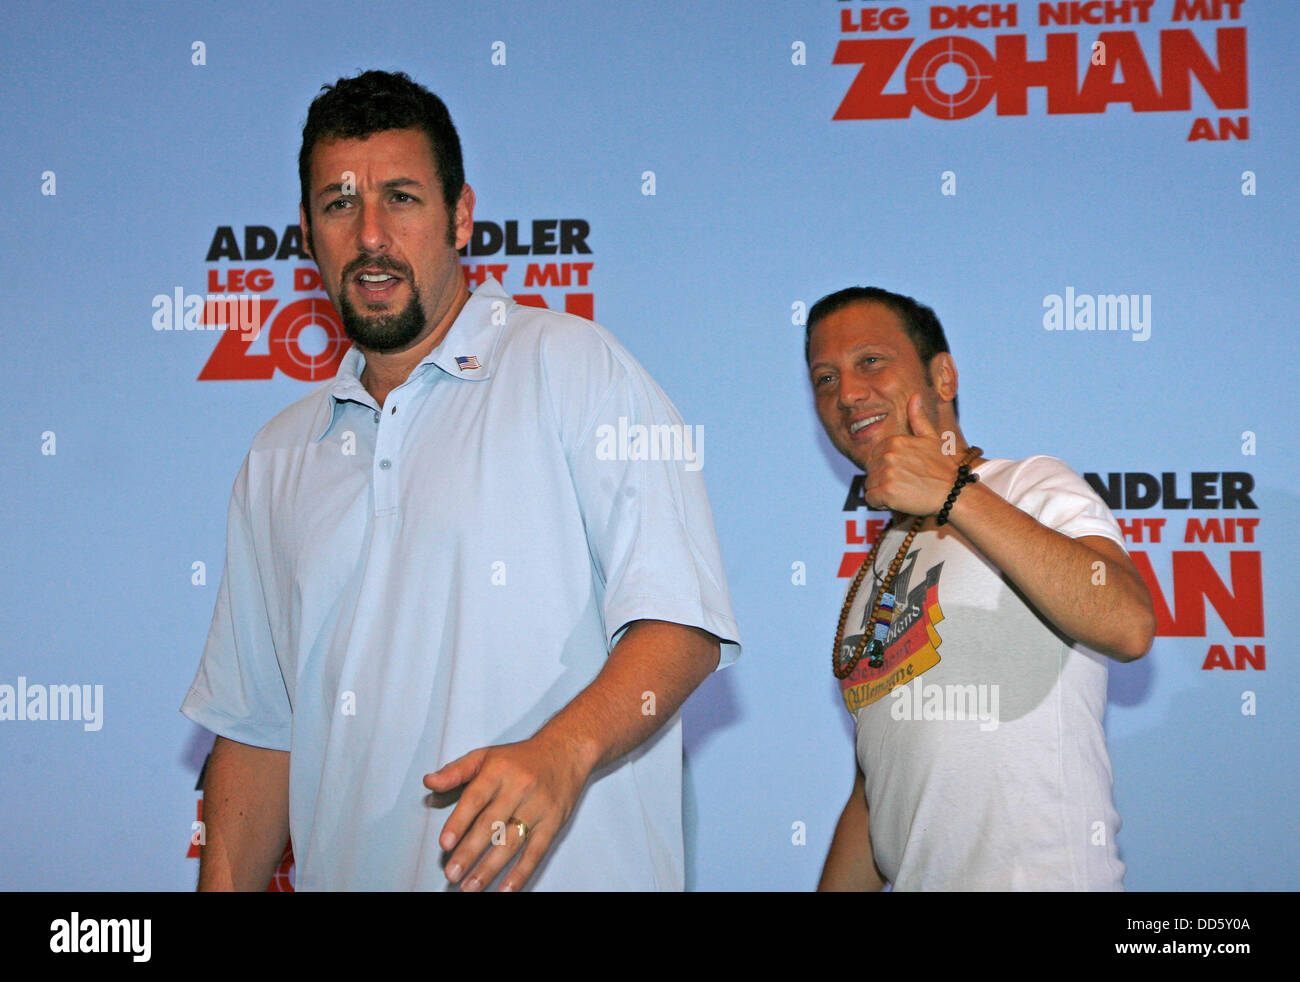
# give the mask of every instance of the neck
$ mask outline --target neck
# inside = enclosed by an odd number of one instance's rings
[[[388,394],[406,381],[412,371],[433,349],[436,344],[432,346],[423,345],[395,353],[377,353],[362,349],[366,362],[360,378],[362,384],[382,408]]]
[[[956,419],[949,413],[943,413],[939,427],[941,439],[948,440],[947,434],[951,432],[953,441],[953,454],[959,463],[965,460],[965,456],[971,445],[966,439]],[[987,461],[983,456],[978,456],[966,462],[972,467]]]
[[[469,291],[462,278],[461,282],[462,288],[434,326],[408,348],[393,352],[376,352],[361,347],[366,362],[360,378],[361,383],[382,408],[388,394],[407,380],[413,370],[441,344],[469,297]]]

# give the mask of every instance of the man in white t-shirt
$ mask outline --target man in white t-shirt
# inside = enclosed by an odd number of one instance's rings
[[[182,711],[219,735],[206,774],[199,889],[264,889],[291,834],[300,890],[683,889],[681,703],[709,672],[737,656],[738,638],[700,469],[702,449],[660,388],[606,330],[584,319],[518,305],[491,279],[470,294],[457,253],[473,232],[474,193],[463,179],[459,140],[443,102],[404,75],[370,71],[326,88],[309,110],[300,156],[302,230],[353,345],[336,376],[285,410],[259,432],[235,483],[229,511],[226,565],[204,656]],[[647,434],[674,437],[675,458],[644,453]]]
[[[1122,544],[1121,533],[1105,505],[1080,477],[1056,458],[990,459],[966,442],[957,421],[957,371],[937,316],[913,299],[876,288],[853,287],[825,297],[809,311],[806,356],[819,416],[833,445],[866,472],[864,495],[869,507],[895,513],[846,597],[833,662],[846,706],[856,722],[857,775],[828,853],[819,889],[982,890],[1121,890],[1124,869],[1114,839],[1119,826],[1102,723],[1106,694],[1106,656],[1128,662],[1147,653],[1155,632],[1150,597]]]

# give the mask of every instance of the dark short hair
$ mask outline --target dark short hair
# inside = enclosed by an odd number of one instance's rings
[[[311,212],[308,206],[311,154],[319,140],[335,138],[356,139],[386,130],[418,128],[428,136],[441,183],[442,196],[450,219],[454,219],[455,208],[464,184],[464,169],[459,138],[446,106],[441,99],[405,74],[371,70],[350,78],[339,79],[333,86],[326,84],[311,105],[304,125],[299,160],[302,205],[310,224]]]
[[[905,333],[911,341],[923,365],[927,368],[936,354],[950,352],[943,328],[934,310],[911,297],[876,287],[854,285],[825,296],[814,304],[807,317],[805,341],[805,362],[810,360],[810,345],[813,328],[822,319],[857,302],[873,302],[883,305],[898,317]],[[957,402],[954,396],[953,407],[956,415]]]

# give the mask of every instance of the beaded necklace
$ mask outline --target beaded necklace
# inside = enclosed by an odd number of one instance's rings
[[[873,591],[868,629],[864,630],[856,649],[847,661],[842,661],[840,654],[847,620],[861,583],[868,570],[873,570],[880,545],[895,523],[893,518],[878,536],[867,559],[860,568],[849,590],[839,618],[832,656],[832,667],[836,678],[845,679],[850,675],[869,648],[871,654],[867,664],[874,669],[883,666],[884,643],[892,620],[895,598],[892,592],[893,582],[912,542],[924,520],[922,516],[915,519],[899,550],[892,561],[884,578]]]
[[[896,603],[892,588],[896,577],[915,537],[927,516],[920,516],[915,519],[891,563],[883,580],[878,579],[872,595],[868,625],[850,658],[844,661],[841,657],[845,627],[860,585],[869,569],[875,578],[875,563],[878,551],[887,533],[893,528],[895,521],[892,517],[876,539],[866,560],[859,569],[850,587],[839,618],[832,656],[832,668],[836,678],[843,680],[851,674],[865,654],[869,652],[868,665],[872,668],[881,668],[884,663],[884,643],[887,638]],[[965,454],[960,466],[967,466],[982,453],[979,447],[970,447]]]

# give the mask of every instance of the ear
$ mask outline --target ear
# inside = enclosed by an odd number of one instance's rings
[[[958,383],[958,376],[954,360],[949,352],[940,352],[933,357],[930,363],[928,371],[931,384],[936,390],[941,400],[947,402],[952,402],[957,395]]]
[[[461,249],[469,242],[473,229],[473,213],[476,201],[474,192],[470,185],[464,184],[456,206],[453,222],[455,233],[456,249]]]
[[[299,204],[300,228],[305,249],[308,257],[315,261],[310,225],[301,203]]]

